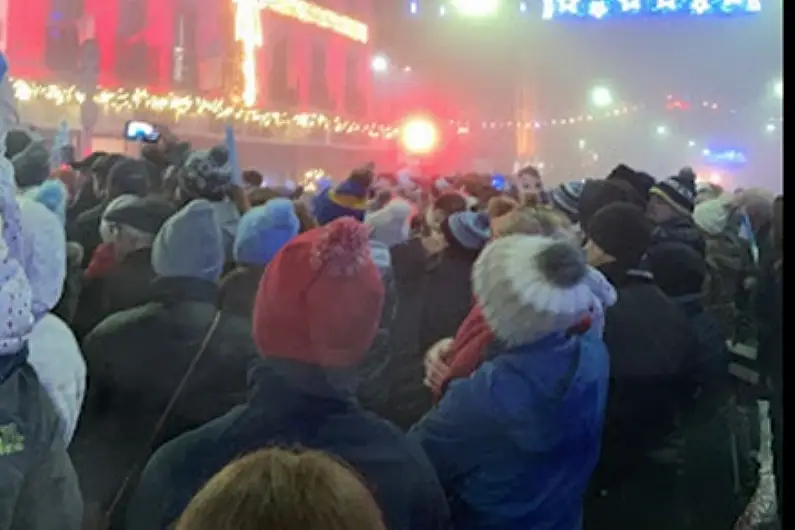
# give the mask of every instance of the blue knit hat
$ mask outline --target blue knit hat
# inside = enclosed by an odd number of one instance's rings
[[[341,217],[352,217],[360,221],[364,220],[367,207],[367,197],[369,185],[358,180],[348,179],[334,188],[328,188],[317,195],[313,201],[313,214],[321,226]]]
[[[466,211],[453,214],[447,218],[443,224],[446,224],[451,235],[459,245],[470,250],[478,250],[485,246],[491,236],[488,214]]]
[[[550,200],[556,208],[565,214],[575,223],[578,219],[578,206],[579,198],[582,192],[585,183],[582,179],[561,184],[553,189],[549,192]]]
[[[267,265],[281,248],[298,234],[300,229],[300,223],[291,200],[283,198],[274,198],[263,205],[252,208],[242,216],[238,225],[234,247],[234,258],[237,263],[253,265]]]
[[[66,221],[66,214],[68,198],[68,192],[64,183],[59,180],[47,180],[41,186],[32,189],[25,195],[44,206],[58,217],[63,225]]]
[[[197,199],[189,203],[181,210],[168,219],[157,235],[153,244],[151,261],[154,272],[161,277],[184,277],[202,279],[215,282],[221,275],[225,259],[222,235],[212,205],[207,200]]]

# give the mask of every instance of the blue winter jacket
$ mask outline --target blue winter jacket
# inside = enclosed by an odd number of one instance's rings
[[[468,378],[452,382],[442,401],[413,428],[409,436],[420,442],[434,465],[447,495],[456,530],[576,530],[581,528],[583,495],[599,455],[604,412],[608,388],[609,362],[605,344],[592,332],[583,337],[568,338],[561,334],[550,335],[532,344],[500,351]]]

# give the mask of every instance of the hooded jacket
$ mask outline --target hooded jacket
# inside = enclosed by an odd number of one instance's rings
[[[82,408],[86,384],[86,367],[81,351],[71,330],[60,318],[50,312],[61,298],[66,270],[66,244],[63,226],[56,216],[39,203],[20,197],[23,236],[26,243],[23,265],[32,287],[33,298],[32,307],[35,323],[29,339],[29,361],[36,371],[42,384],[53,401],[60,418],[60,430],[66,445],[70,444]]]
[[[408,436],[421,444],[433,464],[450,502],[456,530],[496,529],[505,530],[545,529],[570,530],[581,527],[583,495],[599,456],[604,410],[607,398],[609,362],[605,345],[591,332],[584,336],[568,338],[562,333],[555,333],[528,345],[507,349],[502,348],[468,378],[453,381],[441,402],[412,429]]]

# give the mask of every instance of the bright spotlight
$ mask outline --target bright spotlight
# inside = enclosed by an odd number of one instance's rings
[[[665,125],[661,125],[656,128],[656,131],[657,135],[662,136],[666,136],[668,133],[668,129]]]
[[[386,72],[389,68],[389,61],[385,56],[381,55],[377,55],[372,59],[371,68],[376,72],[381,73]]]
[[[407,153],[415,155],[426,155],[435,151],[439,142],[439,132],[435,123],[428,119],[424,118],[410,118],[404,124],[401,133],[400,140],[403,147]]]
[[[590,98],[593,105],[599,108],[610,107],[613,103],[613,97],[611,91],[606,87],[600,86],[595,88],[591,90]]]
[[[493,15],[499,10],[500,4],[500,0],[451,0],[451,5],[460,15],[468,17],[483,17]]]

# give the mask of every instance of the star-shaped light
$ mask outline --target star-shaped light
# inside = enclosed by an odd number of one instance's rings
[[[691,6],[691,10],[698,15],[702,15],[706,13],[711,10],[711,4],[709,0],[693,0]]]
[[[579,0],[559,0],[558,5],[558,10],[562,13],[578,14]]]
[[[599,19],[603,18],[604,16],[608,14],[609,10],[604,0],[593,1],[589,6],[589,14],[593,17]]]
[[[673,11],[678,8],[677,4],[677,0],[657,0],[656,9],[659,10],[669,10]]]
[[[631,11],[639,11],[641,8],[641,0],[621,0],[620,2],[622,11],[626,12]]]
[[[549,20],[553,19],[556,13],[556,0],[543,0],[542,17],[543,20]]]

